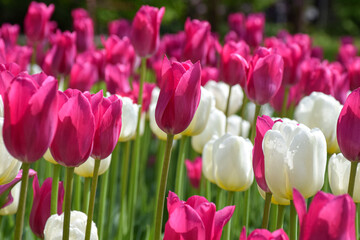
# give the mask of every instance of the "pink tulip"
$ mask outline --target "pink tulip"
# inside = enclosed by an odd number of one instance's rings
[[[89,62],[94,66],[97,68],[98,76],[99,79],[105,79],[105,71],[106,59],[105,61],[106,50],[104,49],[101,49],[97,50],[93,50],[84,52],[77,55],[76,60],[77,63],[83,63]]]
[[[41,187],[39,186],[39,182],[37,177],[35,176],[33,183],[33,202],[30,214],[29,223],[31,229],[34,234],[38,237],[42,239],[44,238],[44,230],[47,219],[51,216],[50,210],[51,200],[52,178],[46,178]],[[63,211],[62,209],[64,197],[64,191],[63,182],[60,181],[58,191],[57,210],[57,214],[60,215]]]
[[[350,90],[352,90],[352,91],[359,87],[360,87],[360,57],[356,57],[349,65],[348,63],[348,75],[350,83]]]
[[[48,36],[49,32],[48,25],[48,23],[53,12],[55,8],[56,7],[52,4],[51,4],[47,7],[44,3],[40,3],[33,1],[30,5],[28,9],[28,11],[25,17],[24,24],[25,33],[28,39],[33,42],[39,42]]]
[[[204,67],[203,69],[202,67],[201,78],[201,86],[205,86],[208,81],[212,80],[218,82],[219,78],[219,72],[218,68],[214,67]]]
[[[76,32],[76,47],[78,51],[79,52],[83,52],[87,50],[90,50],[94,48],[94,25],[92,19],[89,17],[81,17],[75,18],[74,16],[73,24],[74,32]]]
[[[161,21],[165,11],[165,8],[163,7],[159,9],[155,7],[148,6],[142,6],[136,14],[133,20],[131,31],[130,38],[135,50],[136,54],[141,57],[145,57],[153,55],[156,51],[159,45],[160,39],[159,33]]]
[[[286,107],[286,109],[289,109],[291,105],[292,106],[297,106],[302,97],[302,89],[300,84],[298,83],[293,86],[290,87],[288,95],[288,101]],[[275,95],[270,102],[270,104],[279,114],[282,110],[283,102],[284,101],[285,87],[283,86],[281,86],[278,91]]]
[[[183,51],[185,44],[185,40],[186,36],[184,31],[180,31],[180,32],[173,34],[166,34],[162,37],[159,49],[159,51],[162,51],[161,55],[158,58],[163,59],[165,53],[169,58],[173,58],[179,61],[180,61],[182,57]]]
[[[274,125],[274,121],[268,116],[264,115],[262,117],[258,116],[257,118],[256,125],[256,133],[253,151],[253,168],[256,181],[259,187],[264,191],[269,193],[271,192],[267,185],[265,177],[265,173],[264,156],[262,146],[263,139],[265,134],[268,130],[271,130],[273,125]]]
[[[69,88],[79,89],[81,91],[90,91],[91,87],[95,84],[98,78],[98,74],[96,66],[94,66],[91,62],[87,62],[81,63],[82,62],[78,62],[73,65],[73,66],[70,73]]]
[[[321,240],[331,240],[344,239],[355,240],[355,215],[356,207],[351,197],[348,195],[335,196],[329,193],[319,192],[314,196],[308,211],[306,209],[306,203],[301,193],[294,189],[293,192],[294,204],[299,217],[300,227],[300,240],[308,240],[312,239]]]
[[[287,235],[282,228],[275,231],[272,233],[266,229],[256,229],[251,232],[247,238],[246,234],[246,230],[245,227],[244,227],[240,235],[240,236],[239,240],[287,240],[289,239]]]
[[[348,96],[340,113],[337,124],[337,138],[340,149],[343,154],[348,160],[353,161],[360,161],[360,136],[357,131],[360,130],[360,111],[359,107],[360,103],[360,88],[357,88]]]
[[[198,189],[199,188],[202,172],[202,158],[200,157],[198,157],[193,161],[186,159],[185,161],[185,165],[187,170],[187,174],[191,184],[193,187]]]
[[[89,100],[78,90],[69,89],[64,92],[58,92],[59,96],[58,113],[58,126],[53,140],[50,147],[51,154],[58,163],[67,167],[76,167],[85,162],[92,152],[95,129],[95,121]]]
[[[342,44],[339,49],[338,52],[337,60],[345,66],[352,62],[352,61],[357,55],[358,48],[352,43],[348,43],[346,42]]]
[[[322,47],[318,46],[314,47],[311,50],[311,56],[309,57],[314,58],[318,58],[319,60],[323,60],[323,52],[324,52]]]
[[[4,41],[6,47],[11,47],[16,45],[18,37],[20,30],[20,26],[16,24],[14,25],[12,25],[8,23],[3,23],[0,29],[0,39],[1,37]]]
[[[115,20],[108,23],[108,27],[109,35],[115,35],[119,37],[120,39],[126,36],[126,37],[130,37],[131,27],[131,22],[125,19],[117,19],[119,20]]]
[[[33,75],[31,76],[25,73],[21,73],[13,79],[8,89],[4,95],[4,119],[3,136],[5,145],[10,154],[15,158],[23,162],[28,163],[34,162],[42,157],[48,148],[54,136],[57,124],[56,118],[57,114],[57,105],[58,101],[57,92],[57,81],[51,76],[48,77],[44,74]]]
[[[239,12],[238,13],[230,14],[228,17],[228,24],[230,28],[230,30],[236,33],[238,39],[241,40],[239,39],[243,40],[246,35],[245,22],[246,19],[243,13]]]
[[[7,62],[6,59],[6,52],[5,45],[4,41],[0,38],[0,64],[5,64]]]
[[[252,47],[256,47],[260,45],[263,39],[264,30],[265,22],[265,17],[263,13],[254,13],[256,14],[252,14],[248,15],[245,23],[246,33],[246,42]]]
[[[121,64],[117,64],[115,65],[111,64],[107,64],[105,68],[105,80],[107,88],[108,91],[112,94],[117,94],[122,95],[131,91],[130,83],[129,83],[128,79],[130,75],[130,67],[129,65]]]
[[[117,35],[112,35],[105,41],[103,38],[102,41],[106,51],[106,62],[110,64],[124,64],[129,65],[130,69],[128,69],[132,72],[133,71],[136,58],[134,49],[130,42],[130,40],[126,37],[125,37],[121,39],[116,36]]]
[[[205,64],[212,67],[218,67],[219,57],[219,56],[222,51],[222,45],[220,44],[218,35],[215,33],[211,33],[208,38],[207,43],[208,41],[208,49],[206,55],[206,60]]]
[[[249,63],[249,71],[245,90],[249,99],[253,101],[257,104],[262,105],[270,101],[274,96],[277,92],[280,87],[282,82],[283,74],[284,63],[282,58],[279,54],[274,53],[272,49],[260,48],[255,52],[253,57]]]
[[[90,18],[90,15],[89,14],[85,9],[81,8],[77,8],[73,10],[72,9],[71,14],[73,19],[76,20],[84,18]]]
[[[300,33],[298,33],[290,37],[290,39],[288,39],[289,42],[296,43],[300,46],[302,54],[302,60],[308,59],[310,57],[312,45],[312,40],[310,36],[306,34]]]
[[[106,98],[103,97],[103,92],[102,90],[97,93],[91,95],[87,92],[85,94],[88,98],[91,104],[92,111],[94,115],[95,119],[95,128],[94,143],[92,152],[91,156],[95,159],[104,159],[109,156],[114,149],[117,142],[119,138],[121,127],[121,113],[122,103],[120,99],[115,95],[111,95],[110,97]]]
[[[332,73],[332,78],[333,90],[331,94],[334,98],[338,100],[341,104],[345,104],[344,103],[350,90],[350,80],[347,73],[346,72],[344,67],[338,62],[333,62],[328,65],[328,66]]]
[[[76,47],[75,43],[76,35],[77,34],[66,31],[62,34],[59,30],[52,38],[52,47],[48,53],[47,53],[43,64],[43,68],[46,73],[56,76],[59,74],[64,74],[66,75],[70,73],[72,65],[74,64],[76,53]]]
[[[10,63],[8,64],[0,64],[0,95],[3,96],[8,87],[9,87],[11,82],[14,77],[20,73],[20,67],[15,63]]]
[[[169,215],[169,218],[165,226],[164,240],[182,239],[191,240],[196,240],[200,239],[207,240],[220,240],[224,225],[229,221],[232,216],[236,206],[228,206],[216,212],[216,205],[207,201],[204,197],[198,196],[191,196],[186,202],[180,200],[176,194],[170,191],[167,200],[167,207]]]
[[[26,71],[29,64],[31,60],[32,52],[33,54],[33,49],[27,46],[20,46],[16,45],[8,49],[6,58],[8,63],[17,63],[22,71]]]
[[[155,116],[158,126],[165,132],[169,134],[177,134],[185,130],[189,125],[194,116],[196,110],[199,104],[201,91],[200,92],[201,76],[201,67],[199,62],[193,64],[189,61],[181,63],[176,61],[169,61],[167,57],[165,57],[163,62],[162,73],[162,82],[163,84],[159,96],[155,111]]]
[[[185,23],[185,31],[186,37],[184,50],[183,55],[183,60],[189,60],[192,62],[200,61],[204,65],[206,62],[207,53],[209,48],[209,44],[208,40],[210,35],[210,26],[209,22],[205,21],[200,21],[196,19],[192,20],[188,18]]]

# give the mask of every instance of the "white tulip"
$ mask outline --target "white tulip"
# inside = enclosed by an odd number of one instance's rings
[[[49,148],[48,148],[43,157],[45,160],[53,164],[58,164],[53,157],[51,153]]]
[[[216,108],[220,110],[225,113],[228,98],[229,90],[229,85],[223,82],[208,81],[204,87],[214,95],[216,102]],[[243,92],[239,84],[232,86],[229,108],[229,115],[235,114],[240,108],[242,106],[243,98]]]
[[[246,138],[249,137],[250,127],[250,123],[246,120],[244,120],[240,117],[236,115],[231,115],[231,116],[227,118],[227,133],[229,133],[236,136],[241,136]]]
[[[342,106],[335,98],[329,95],[319,92],[313,92],[310,96],[304,97],[299,103],[295,111],[294,116],[297,121],[306,125],[310,128],[319,128],[323,132],[327,142],[327,148],[329,153],[339,152],[339,146],[338,146],[336,133],[337,129],[337,122]]]
[[[202,154],[202,172],[206,179],[211,182],[214,183],[215,183],[214,173],[213,166],[213,147],[215,140],[218,138],[215,134],[212,139],[205,144]]]
[[[120,100],[121,98],[122,104],[122,117],[121,115],[122,125],[121,130],[119,138],[119,142],[125,142],[130,140],[135,137],[137,124],[136,122],[138,117],[139,106],[133,102],[130,98],[118,96]]]
[[[322,132],[316,128],[311,130],[306,126],[302,124],[297,124],[289,122],[276,122],[271,130],[267,131],[263,140],[263,147],[265,167],[265,176],[267,184],[272,193],[282,198],[292,200],[292,191],[294,187],[306,198],[313,196],[318,191],[322,188],[324,181],[324,177],[327,157],[326,146],[326,141]]]
[[[85,235],[87,220],[87,216],[85,213],[77,211],[71,211],[70,222],[70,229],[69,240],[75,240],[84,239]],[[50,216],[47,221],[45,226],[44,231],[45,240],[62,240],[63,228],[64,214],[59,215],[55,214]],[[94,222],[92,222],[91,229],[90,240],[98,240],[97,228]]]
[[[15,178],[18,173],[20,168],[21,168],[22,162],[19,161],[12,156],[7,150],[4,143],[3,136],[4,135],[0,134],[0,185],[6,184],[10,182]],[[0,130],[2,134],[2,131],[4,122],[4,118],[0,118]]]
[[[214,107],[215,103],[215,99],[211,92],[202,87],[201,88],[201,96],[200,101],[198,107],[190,124],[181,134],[184,135],[188,136],[192,136],[200,134],[204,129],[208,121],[209,116],[211,111]]]
[[[342,153],[338,154],[333,154],[329,160],[328,167],[328,173],[329,183],[331,190],[333,194],[338,195],[346,194],[348,191],[349,178],[350,176],[351,162],[344,157]],[[360,189],[359,191],[360,183],[360,165],[358,165],[356,173],[354,191],[353,198],[354,202],[360,203]]]
[[[215,109],[214,107],[211,111],[208,121],[204,130],[198,135],[192,137],[191,142],[193,148],[196,152],[201,153],[202,153],[204,147],[207,142],[215,135],[219,137],[223,135],[224,135],[225,131],[226,119],[225,114],[219,110]]]
[[[11,203],[5,207],[0,209],[0,215],[11,215],[16,213],[18,208],[19,198],[20,196],[21,182],[20,180],[11,190],[11,194],[13,198],[13,199],[12,203]]]
[[[95,162],[94,158],[90,157],[84,163],[77,167],[75,167],[75,170],[74,170],[77,175],[84,177],[93,177],[93,173],[95,164]],[[107,171],[110,165],[111,161],[112,154],[110,154],[107,158],[100,160],[100,165],[98,175],[101,175]]]
[[[215,141],[213,145],[213,154],[212,158],[213,162],[213,168],[215,181],[218,186],[228,191],[244,191],[248,189],[251,185],[253,181],[254,177],[252,166],[252,152],[253,146],[250,140],[242,137],[226,134]]]

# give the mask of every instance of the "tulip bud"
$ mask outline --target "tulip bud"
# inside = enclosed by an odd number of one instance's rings
[[[84,163],[77,167],[76,166],[74,172],[78,175],[84,177],[93,177],[95,163],[95,159],[91,157],[89,157]],[[111,161],[112,154],[109,155],[109,156],[105,158],[100,161],[100,166],[98,171],[98,175],[101,175],[105,173],[108,169],[110,165]]]
[[[81,91],[90,91],[91,87],[95,84],[98,79],[98,75],[97,68],[92,63],[88,62],[80,63],[82,62],[77,62],[72,66],[70,74],[69,87],[69,88],[78,89]]]
[[[87,220],[87,216],[85,213],[77,211],[71,211],[70,220],[70,233],[69,235],[71,240],[81,239],[85,239],[85,233]],[[47,220],[44,231],[45,240],[62,239],[63,230],[62,232],[64,218],[64,214],[58,215],[54,214]],[[90,240],[98,240],[97,228],[94,222],[92,220],[91,227]]]
[[[300,123],[304,124],[310,128],[319,128],[323,133],[326,139],[327,143],[327,149],[328,153],[334,153],[339,151],[336,135],[337,120],[339,116],[342,106],[336,99],[331,96],[318,92],[313,92],[310,96],[304,97],[299,103],[296,109],[294,114],[294,118]]]
[[[296,188],[307,198],[312,196],[323,187],[327,156],[326,149],[326,141],[322,132],[316,128],[311,130],[304,125],[287,122],[275,122],[271,130],[266,131],[263,141],[263,148],[265,167],[265,176],[266,182],[271,192],[280,197],[292,200],[292,189]]]

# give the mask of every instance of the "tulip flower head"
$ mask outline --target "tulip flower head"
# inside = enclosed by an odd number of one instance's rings
[[[252,231],[249,235],[250,236],[246,236],[246,231],[245,227],[244,227],[241,232],[239,240],[260,240],[258,239],[265,240],[287,240],[289,239],[287,235],[282,228],[275,231],[272,233],[266,229],[256,229]]]
[[[84,163],[77,167],[75,167],[74,172],[78,175],[84,177],[93,177],[94,172],[95,160],[94,158],[90,157]],[[101,175],[105,173],[109,168],[111,161],[111,155],[112,157],[111,153],[109,156],[104,159],[101,160],[98,172],[98,175]]]
[[[197,157],[194,161],[192,161],[188,159],[185,160],[185,164],[187,171],[187,175],[190,181],[191,185],[195,188],[199,188],[201,178],[202,170],[202,159],[201,157]]]

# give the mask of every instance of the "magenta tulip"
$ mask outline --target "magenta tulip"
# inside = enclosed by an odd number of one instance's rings
[[[246,236],[246,231],[245,227],[244,227],[240,235],[240,236],[239,240],[287,240],[289,239],[287,235],[282,228],[275,231],[272,233],[266,229],[256,229],[252,231],[249,235],[250,236]]]
[[[81,8],[77,8],[71,11],[71,15],[73,19],[74,20],[78,20],[84,18],[90,18],[90,15],[89,14],[85,9]]]
[[[195,188],[199,188],[202,172],[202,159],[201,157],[197,157],[194,161],[192,161],[188,159],[185,160],[185,164],[187,171],[187,175],[190,181],[191,185]]]
[[[272,49],[260,48],[255,52],[253,57],[249,63],[249,71],[245,90],[249,99],[250,99],[257,104],[262,105],[269,102],[274,96],[277,92],[280,87],[282,82],[283,74],[284,63],[282,57],[274,52]]]
[[[239,12],[238,13],[230,14],[228,17],[228,24],[230,28],[230,30],[236,33],[238,39],[239,39],[243,40],[246,34],[245,23],[246,18],[245,17],[243,13]]]
[[[254,13],[256,14],[251,14],[247,16],[245,24],[246,31],[246,35],[245,38],[247,43],[252,47],[256,47],[260,45],[263,39],[264,30],[265,22],[265,17],[263,13]]]
[[[197,240],[201,239],[208,240],[220,240],[224,225],[229,221],[232,216],[236,206],[228,206],[216,212],[216,207],[214,203],[208,202],[203,196],[191,196],[186,202],[180,200],[176,194],[170,191],[167,200],[167,207],[169,215],[169,218],[165,226],[164,240],[182,239],[191,240]]]
[[[84,51],[93,49],[95,44],[94,43],[94,25],[92,19],[89,17],[85,17],[75,18],[74,16],[73,25],[74,31],[76,34],[76,47],[79,53],[80,52],[84,52]]]
[[[11,62],[17,63],[22,71],[26,71],[28,66],[30,62],[33,51],[33,49],[27,46],[20,46],[16,45],[7,50],[7,62],[9,63],[13,63]]]
[[[98,77],[100,79],[105,79],[105,71],[106,59],[105,61],[106,50],[104,49],[98,49],[100,50],[96,50],[88,51],[78,54],[76,58],[76,62],[84,64],[84,63],[89,62],[97,69]]]
[[[344,42],[340,47],[338,53],[337,60],[345,66],[352,62],[352,61],[357,55],[358,50],[356,46],[352,43]]]
[[[359,107],[360,103],[360,87],[351,93],[346,100],[344,105],[340,113],[337,124],[337,138],[340,149],[343,154],[348,160],[353,161],[360,161],[360,136],[358,133],[360,130],[360,111]]]
[[[201,78],[201,86],[205,86],[208,81],[212,80],[216,82],[218,82],[220,73],[219,72],[218,68],[214,67],[204,67],[203,69],[202,67]]]
[[[37,177],[35,176],[33,183],[33,202],[30,214],[29,223],[31,229],[34,234],[38,237],[42,239],[44,238],[44,230],[47,219],[51,216],[50,210],[51,200],[52,178],[46,178],[41,187],[39,186],[39,182]],[[57,214],[60,215],[63,211],[62,209],[64,197],[64,191],[63,182],[59,182],[58,194],[57,207]]]
[[[30,163],[34,162],[43,156],[50,144],[54,136],[57,124],[56,118],[57,114],[57,105],[58,101],[57,92],[57,81],[51,76],[47,77],[45,74],[33,75],[31,76],[25,73],[22,73],[15,77],[12,81],[10,86],[4,95],[4,119],[3,136],[5,145],[11,155],[15,158],[23,162]]]
[[[0,64],[5,64],[7,62],[6,59],[6,52],[5,45],[4,41],[0,38]]]
[[[134,49],[130,41],[127,37],[125,37],[121,39],[115,35],[111,35],[106,41],[103,38],[102,41],[106,51],[106,62],[109,64],[125,64],[129,65],[130,69],[129,67],[130,72],[133,72],[133,70],[136,58]]]
[[[184,31],[180,31],[180,32],[173,34],[166,34],[162,37],[158,53],[162,51],[161,55],[159,55],[159,58],[162,59],[165,53],[169,58],[173,58],[179,61],[181,60],[185,43],[186,36]]]
[[[129,82],[130,70],[130,66],[125,64],[117,64],[115,65],[111,64],[107,64],[105,68],[105,81],[107,88],[108,91],[112,94],[117,94],[122,95],[131,91],[130,83]]]
[[[300,240],[331,240],[344,239],[355,240],[355,215],[356,207],[351,197],[348,195],[335,196],[329,193],[319,192],[314,196],[308,211],[306,209],[306,202],[302,195],[295,188],[293,192],[294,204],[299,217],[300,227]]]
[[[131,22],[125,19],[117,19],[119,20],[115,20],[108,23],[108,27],[109,35],[115,35],[119,37],[120,39],[126,36],[126,37],[130,37],[131,27]]]
[[[350,90],[354,90],[359,87],[360,87],[360,57],[356,57],[349,65],[348,63],[348,75],[350,83]]]
[[[11,47],[16,45],[18,37],[20,30],[20,26],[16,24],[14,25],[12,25],[8,23],[3,23],[0,29],[0,39],[1,37],[4,41],[6,47]]]
[[[136,14],[133,20],[131,31],[130,38],[135,50],[136,54],[142,57],[147,57],[153,55],[156,51],[159,45],[160,39],[159,33],[161,21],[165,11],[165,8],[163,7],[159,9],[155,7],[147,6],[147,5],[141,7]]]
[[[316,61],[312,60],[307,60],[310,62],[308,64],[306,59],[303,63],[303,67],[309,64],[309,69],[310,71],[307,79],[303,77],[307,75],[302,76],[301,82],[303,89],[305,95],[309,95],[313,92],[317,91],[318,92],[322,92],[326,94],[332,95],[334,90],[333,87],[333,80],[332,82],[333,75],[331,70],[328,65],[328,61],[324,61],[321,63],[316,64]],[[304,67],[300,70],[303,71]],[[300,73],[303,74],[304,72]]]
[[[92,64],[91,62],[87,62],[81,63],[82,62],[78,62],[73,65],[70,74],[69,87],[74,89],[78,89],[81,91],[90,91],[91,87],[95,84],[98,79],[98,76],[97,67]]]
[[[89,157],[92,151],[95,128],[95,122],[90,103],[86,96],[78,90],[69,89],[64,92],[58,92],[59,96],[58,125],[55,135],[50,147],[51,154],[58,163],[67,167],[76,167],[85,162]]]
[[[10,85],[11,82],[14,77],[20,73],[20,67],[15,63],[11,63],[9,64],[0,64],[0,95],[3,96],[5,92]]]
[[[56,7],[52,4],[51,4],[47,7],[44,3],[40,3],[33,1],[30,5],[24,21],[24,27],[25,33],[28,39],[33,42],[39,42],[48,36],[49,32],[48,25],[48,23],[53,12],[55,8]]]
[[[201,91],[200,92],[201,76],[201,67],[199,62],[193,64],[189,61],[181,63],[176,61],[169,61],[165,55],[162,68],[162,85],[155,111],[155,116],[158,126],[165,132],[169,134],[177,134],[185,130],[189,125],[194,116],[196,110],[199,104]]]

